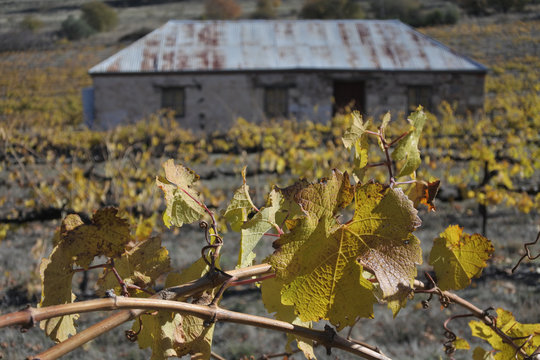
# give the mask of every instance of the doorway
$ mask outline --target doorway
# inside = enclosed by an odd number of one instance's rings
[[[361,113],[365,113],[365,83],[362,81],[334,81],[333,86],[333,96],[334,98],[333,115],[349,111],[356,110]]]

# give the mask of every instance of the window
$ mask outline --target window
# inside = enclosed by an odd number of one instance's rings
[[[288,87],[266,87],[264,94],[264,109],[266,116],[270,118],[277,117],[286,117],[288,114]]]
[[[408,110],[411,111],[417,109],[418,105],[422,105],[424,109],[430,110],[432,103],[431,105],[432,86],[410,86],[408,89]]]
[[[182,87],[167,87],[162,89],[161,108],[166,109],[173,110],[176,118],[184,117],[185,113],[185,89]]]

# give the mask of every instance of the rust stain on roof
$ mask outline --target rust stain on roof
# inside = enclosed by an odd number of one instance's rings
[[[266,70],[277,71],[295,69],[413,71],[487,71],[484,66],[454,52],[440,43],[395,20],[247,20],[243,21],[171,21],[89,70],[91,74],[112,73],[211,71]]]
[[[110,72],[118,72],[120,69],[120,63],[119,59],[116,59],[113,63],[112,61],[108,67],[107,66],[107,71]]]
[[[197,33],[199,42],[203,45],[211,46],[215,47],[219,45],[219,32],[216,26],[206,25]]]

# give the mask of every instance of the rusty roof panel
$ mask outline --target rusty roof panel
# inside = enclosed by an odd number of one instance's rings
[[[269,70],[274,71],[300,69],[343,70],[422,71],[487,71],[484,66],[457,53],[436,41],[395,20],[278,20],[274,21],[256,20],[239,21],[171,21],[90,69],[91,74],[109,73],[230,71]]]

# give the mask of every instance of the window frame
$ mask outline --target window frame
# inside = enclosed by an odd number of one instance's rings
[[[268,86],[264,86],[263,91],[263,107],[264,113],[267,118],[285,118],[289,116],[289,90],[290,86],[284,85],[270,85]],[[282,96],[283,98],[277,100],[277,96]],[[271,96],[275,96],[274,100]],[[281,109],[276,109],[279,107]]]
[[[161,109],[167,109],[173,111],[175,118],[184,118],[186,113],[186,107],[185,109],[186,101],[186,88],[182,86],[167,86],[165,87],[161,87]],[[176,95],[178,98],[175,99]]]

